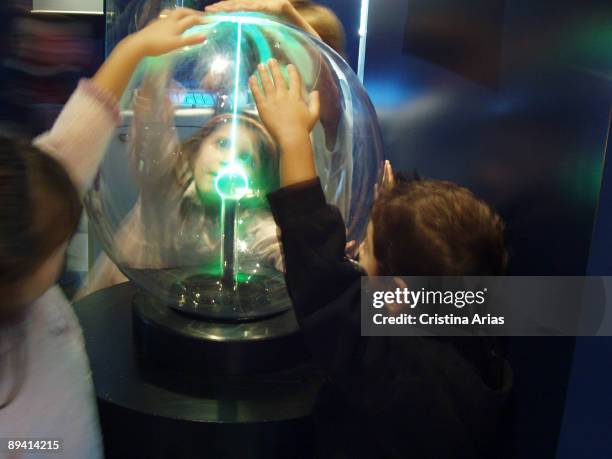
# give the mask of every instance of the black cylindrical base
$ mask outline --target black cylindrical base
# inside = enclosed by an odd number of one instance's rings
[[[75,310],[82,325],[100,409],[100,417],[107,458],[155,459],[160,458],[186,459],[206,457],[240,458],[311,457],[313,432],[309,416],[322,378],[306,361],[300,361],[300,352],[285,352],[284,346],[300,341],[297,333],[282,334],[278,330],[295,330],[295,320],[277,317],[268,327],[250,328],[258,338],[249,342],[260,351],[250,351],[245,343],[235,342],[238,335],[229,332],[230,328],[208,328],[192,318],[170,316],[184,327],[157,329],[156,320],[146,324],[143,319],[146,315],[137,314],[139,301],[133,301],[138,289],[128,283],[95,293],[75,304]],[[271,361],[271,354],[286,357],[282,366]],[[138,339],[140,351],[136,352],[134,330],[144,335]],[[283,371],[265,371],[261,369],[285,366]],[[208,347],[214,335],[220,338],[215,346]],[[198,349],[198,335],[206,350]],[[205,370],[207,366],[232,372]],[[173,355],[181,364],[169,364]],[[160,365],[155,364],[155,353],[160,355]],[[185,371],[171,371],[167,367],[181,368]],[[284,320],[294,325],[278,326]],[[265,339],[266,330],[270,331],[270,339]],[[169,312],[159,308],[161,316]],[[215,351],[220,353],[218,357],[210,357]],[[197,356],[186,356],[193,351]]]
[[[237,323],[205,320],[179,312],[143,292],[137,292],[133,301],[133,321],[135,346],[140,361],[144,368],[153,368],[196,377],[219,373],[232,375],[258,373],[274,371],[295,367],[305,360],[305,353],[294,312],[290,310],[264,320]]]

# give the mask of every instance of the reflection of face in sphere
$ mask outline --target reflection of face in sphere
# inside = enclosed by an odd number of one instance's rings
[[[279,188],[279,148],[261,122],[247,81],[257,73],[258,65],[276,58],[285,77],[287,65],[294,64],[300,74],[306,94],[319,90],[322,104],[321,117],[311,134],[315,165],[328,203],[338,208],[346,223],[348,240],[362,240],[382,163],[382,144],[375,111],[361,83],[345,61],[326,45],[302,31],[260,14],[241,13],[208,15],[205,23],[189,30],[186,34],[204,34],[207,41],[163,56],[147,59],[141,64],[122,99],[122,130],[112,143],[86,202],[92,225],[107,254],[127,276],[152,297],[180,311],[221,320],[256,320],[285,311],[291,306],[284,287],[283,262],[276,226],[265,196]]]
[[[236,128],[232,126],[233,120],[228,116],[221,116],[212,120],[199,132],[186,142],[183,147],[183,152],[190,156],[190,162],[196,189],[201,196],[208,197],[217,192],[215,188],[215,182],[223,169],[232,164],[237,165],[245,174],[248,181],[248,188],[253,192],[261,195],[273,190],[278,187],[278,156],[276,148],[269,135],[255,119],[246,115],[241,115]]]

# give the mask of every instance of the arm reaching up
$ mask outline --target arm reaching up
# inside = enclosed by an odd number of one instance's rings
[[[56,120],[51,130],[35,140],[35,145],[52,155],[61,162],[82,194],[84,194],[96,173],[99,165],[119,118],[118,101],[125,89],[136,67],[144,57],[162,54],[178,48],[203,42],[205,38],[200,35],[182,36],[186,30],[202,21],[202,13],[187,9],[177,9],[168,14],[165,19],[158,19],[142,30],[124,39],[114,50],[92,79],[82,81]]]
[[[359,309],[352,300],[359,297],[361,270],[345,256],[346,229],[338,208],[327,204],[316,171],[309,133],[319,118],[319,93],[311,93],[309,104],[303,99],[301,79],[294,66],[288,66],[289,87],[285,81],[277,62],[271,61],[268,66],[261,66],[259,70],[262,87],[255,76],[249,81],[262,121],[281,148],[281,181],[283,188],[267,195],[275,221],[279,227],[286,268],[286,283],[307,347],[318,364],[335,376],[342,371],[334,367],[339,362],[345,362],[352,353],[354,341],[359,338]]]
[[[123,93],[137,66],[144,57],[161,55],[180,48],[201,43],[206,39],[203,35],[183,35],[186,30],[203,22],[203,16],[199,11],[184,8],[180,8],[170,11],[162,12],[159,18],[140,31],[127,37],[121,41],[93,78],[93,83],[109,92],[119,99]]]
[[[319,96],[317,92],[311,93],[308,104],[303,98],[301,77],[293,65],[288,65],[289,86],[282,75],[278,62],[271,60],[268,65],[260,65],[259,70],[261,88],[256,77],[250,78],[250,85],[260,116],[266,127],[281,149],[281,183],[283,188],[268,196],[274,217],[281,231],[281,237],[285,257],[287,286],[299,319],[303,322],[311,315],[335,298],[354,282],[358,282],[361,274],[356,265],[347,259],[344,252],[346,244],[344,223],[337,208],[327,205],[316,172],[310,134],[319,117]]]

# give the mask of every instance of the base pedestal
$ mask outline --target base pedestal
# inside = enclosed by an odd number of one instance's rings
[[[140,363],[148,368],[152,366],[154,371],[161,369],[195,377],[206,376],[212,373],[233,374],[247,374],[277,371],[301,365],[306,358],[297,321],[292,308],[282,313],[256,321],[228,322],[208,320],[179,312],[160,301],[142,292],[136,292],[133,301],[133,323],[136,349],[138,353]]]
[[[238,458],[311,457],[313,436],[310,415],[316,393],[321,383],[321,378],[306,362],[301,352],[291,353],[288,346],[299,342],[299,334],[278,332],[273,339],[261,339],[268,330],[290,330],[278,324],[291,322],[279,316],[268,320],[275,320],[278,326],[259,327],[251,322],[251,336],[261,337],[250,341],[237,339],[244,331],[245,324],[224,324],[221,333],[210,324],[193,324],[176,328],[162,320],[166,311],[143,303],[140,297],[133,303],[137,290],[130,282],[90,295],[76,304],[75,308],[83,329],[98,399],[107,458],[185,458],[208,457]],[[275,346],[281,359],[275,363],[273,358]],[[155,365],[155,356],[159,352],[159,364]],[[220,339],[213,342],[211,332]],[[134,331],[139,335],[137,348]],[[162,332],[153,329],[162,325]],[[185,317],[175,318],[180,323]],[[198,339],[203,347],[198,349]]]

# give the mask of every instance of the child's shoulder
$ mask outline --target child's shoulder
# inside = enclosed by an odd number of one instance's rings
[[[70,304],[61,289],[56,284],[32,304],[28,321],[28,328],[33,329],[38,333],[34,334],[41,339],[51,339],[62,336],[66,337],[72,335],[80,338],[81,334],[81,329],[77,318]]]

